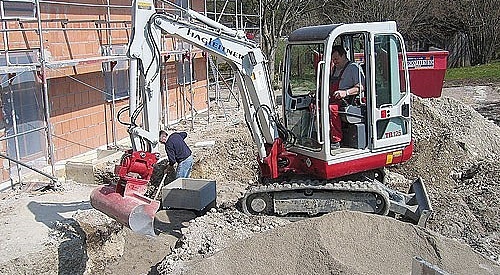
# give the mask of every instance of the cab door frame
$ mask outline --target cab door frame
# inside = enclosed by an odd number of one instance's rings
[[[369,78],[371,90],[369,89],[368,103],[370,107],[368,112],[369,116],[370,129],[369,134],[369,149],[374,152],[405,146],[411,143],[411,133],[410,104],[411,96],[410,92],[409,75],[406,58],[406,51],[402,36],[398,33],[371,32],[370,37]],[[379,41],[384,37],[388,40]],[[386,46],[385,52],[382,47]]]

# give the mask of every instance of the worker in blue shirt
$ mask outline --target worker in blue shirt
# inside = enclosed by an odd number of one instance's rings
[[[168,163],[172,166],[177,162],[176,178],[188,178],[191,172],[193,164],[193,159],[191,151],[187,145],[184,140],[187,136],[187,132],[175,132],[168,135],[166,131],[161,130],[159,136],[159,141],[164,144],[168,159]]]

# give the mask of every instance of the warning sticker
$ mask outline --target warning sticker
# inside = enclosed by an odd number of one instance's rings
[[[386,164],[392,164],[393,160],[393,155],[391,154],[387,154],[386,157]]]
[[[152,6],[151,8],[151,3],[149,2],[138,2],[137,5],[138,9],[140,9],[151,10]]]

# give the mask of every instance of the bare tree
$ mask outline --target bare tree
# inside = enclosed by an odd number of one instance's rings
[[[464,31],[466,36],[471,57],[471,65],[484,64],[492,60],[498,50],[500,42],[500,0],[460,0],[456,2],[456,10],[461,16],[464,27]]]
[[[431,0],[408,0],[404,1],[396,0],[343,0],[341,1],[329,1],[329,8],[324,9],[323,16],[332,23],[342,23],[365,22],[385,21],[390,20],[397,22],[399,31],[408,39],[414,39],[420,36],[420,33],[425,30],[430,17],[429,8]]]
[[[336,1],[332,0],[324,10],[323,16],[332,23],[347,22],[363,22],[393,20],[397,22],[399,30],[410,44],[410,49],[414,50],[423,48],[432,45],[452,50],[451,55],[458,55],[468,54],[471,65],[488,63],[498,54],[499,44],[500,0],[426,0],[422,1],[414,0],[401,1],[397,0],[348,0]]]
[[[270,75],[274,76],[277,48],[278,50],[279,41],[291,30],[299,26],[301,21],[300,19],[315,11],[319,10],[325,5],[326,1],[300,0],[262,0],[261,21],[262,19],[262,31],[261,35],[263,52],[267,57],[269,62],[268,66],[270,71]],[[251,0],[249,1],[245,1],[245,5],[249,8],[259,7],[259,1],[255,0]]]

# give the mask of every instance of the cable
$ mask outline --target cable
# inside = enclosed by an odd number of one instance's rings
[[[121,117],[122,113],[130,109],[130,107],[131,106],[127,105],[123,107],[118,111],[117,115],[117,119],[120,124],[125,125],[131,127],[129,126],[133,126],[131,125],[133,124],[122,121],[120,117]]]
[[[288,148],[294,145],[296,141],[296,137],[294,133],[287,129],[281,122],[281,121],[274,116],[270,107],[266,105],[260,105],[256,110],[255,115],[254,113],[254,118],[257,122],[260,131],[262,132],[262,128],[259,120],[257,116],[258,112],[261,110],[266,112],[268,117],[270,121],[275,123],[278,132],[278,136],[282,139],[283,143],[287,149]]]
[[[161,53],[156,41],[155,37],[151,29],[155,19],[161,16],[158,14],[154,14],[148,21],[146,31],[148,39],[151,44],[152,48],[152,59],[146,70],[145,75],[147,76],[150,70],[154,63],[155,61],[157,66],[153,75],[150,79],[147,84],[149,87],[150,82],[151,82],[156,79],[156,78],[159,74],[161,65],[161,59],[160,57]]]
[[[137,126],[136,122],[137,118],[144,108],[144,103],[141,102],[137,108],[138,109],[134,110],[133,114],[131,116],[131,123],[133,126]]]

